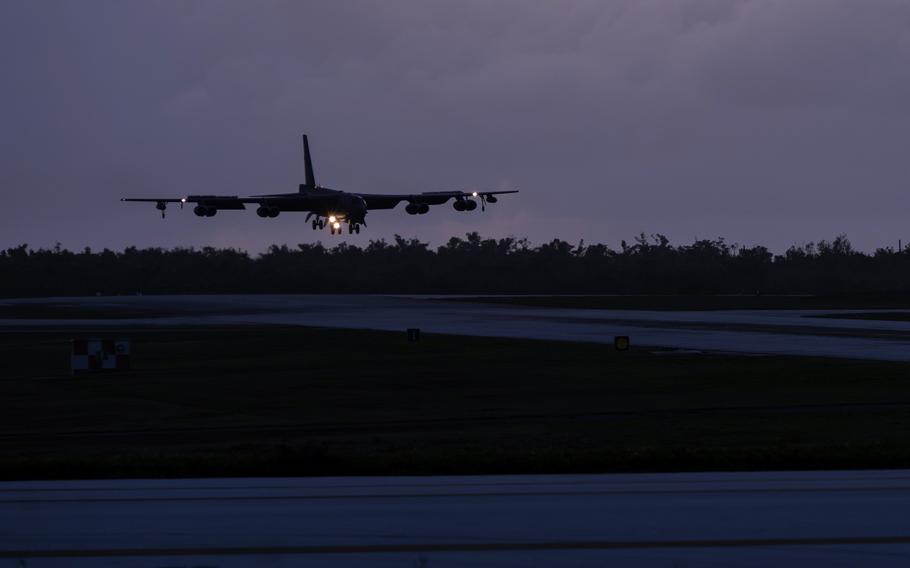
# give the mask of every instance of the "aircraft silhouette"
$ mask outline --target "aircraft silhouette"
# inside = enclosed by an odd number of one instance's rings
[[[193,210],[196,215],[202,217],[212,217],[220,210],[245,210],[247,204],[258,206],[256,211],[259,216],[265,218],[275,218],[282,212],[308,212],[305,221],[311,221],[314,231],[328,226],[332,234],[342,234],[342,224],[347,224],[349,234],[360,232],[361,226],[366,226],[365,218],[368,210],[393,209],[402,201],[408,202],[404,210],[410,215],[427,214],[431,205],[440,205],[454,199],[453,206],[458,211],[474,211],[479,199],[482,211],[488,203],[498,202],[496,195],[519,192],[515,190],[479,191],[439,191],[414,194],[371,194],[342,191],[316,185],[307,136],[303,135],[305,174],[305,183],[299,185],[298,193],[272,194],[246,197],[211,195],[190,195],[180,198],[124,198],[120,201],[137,202],[154,202],[164,218],[167,203],[196,204]]]

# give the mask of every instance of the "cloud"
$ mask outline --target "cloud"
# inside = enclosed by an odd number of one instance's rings
[[[162,225],[150,209],[119,204],[121,194],[254,193],[293,191],[302,176],[298,134],[309,132],[320,183],[363,192],[408,192],[439,188],[517,186],[523,192],[499,204],[496,214],[469,220],[446,208],[430,223],[393,212],[371,213],[370,238],[413,233],[442,243],[449,232],[506,231],[541,243],[555,237],[618,242],[642,231],[664,233],[680,241],[710,234],[777,247],[846,232],[862,247],[876,246],[905,230],[900,202],[909,172],[905,156],[910,120],[903,108],[910,88],[910,3],[905,0],[679,0],[412,2],[59,3],[5,2],[0,10],[0,60],[5,70],[4,100],[0,106],[0,181],[6,205],[0,212],[0,242],[121,247],[130,244],[233,244],[242,248],[263,248],[267,243],[324,238],[283,217],[272,224],[248,213],[207,221],[175,214]]]

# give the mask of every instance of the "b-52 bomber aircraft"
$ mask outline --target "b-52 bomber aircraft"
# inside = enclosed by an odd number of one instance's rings
[[[347,224],[348,234],[359,233],[361,226],[366,226],[365,218],[368,210],[393,209],[402,201],[408,202],[404,210],[411,215],[427,214],[431,205],[440,205],[452,200],[454,209],[458,211],[472,211],[477,209],[479,200],[482,211],[489,204],[498,202],[497,194],[517,193],[517,190],[477,191],[437,191],[412,194],[379,194],[357,193],[331,189],[317,185],[311,160],[307,136],[303,135],[305,183],[301,184],[297,193],[270,194],[246,197],[215,195],[190,195],[179,198],[124,198],[120,201],[141,202],[153,202],[164,218],[167,203],[195,204],[194,213],[201,217],[212,217],[220,210],[245,210],[247,205],[257,205],[256,213],[262,218],[275,218],[282,212],[308,212],[305,222],[311,220],[313,230],[320,230],[328,226],[332,234],[342,234],[342,224]]]

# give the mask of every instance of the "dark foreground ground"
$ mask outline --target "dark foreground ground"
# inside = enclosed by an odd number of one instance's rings
[[[864,294],[845,295],[662,295],[565,295],[483,296],[461,297],[462,301],[537,307],[591,309],[681,311],[738,310],[819,310],[910,309],[910,294]],[[878,319],[906,321],[906,314],[887,314],[883,317],[861,317],[869,314],[861,314],[857,319]],[[0,318],[5,313],[0,306]]]
[[[133,371],[116,375],[71,377],[68,370],[69,342],[74,332],[0,332],[0,479],[254,475],[443,474],[909,467],[910,463],[910,364],[804,358],[683,354],[639,348],[621,354],[603,345],[425,335],[420,343],[408,343],[402,333],[273,327],[116,332],[133,340]]]
[[[620,310],[689,311],[745,310],[910,310],[910,294],[846,295],[739,295],[564,295],[426,296],[437,300],[533,307]],[[274,309],[264,306],[228,306],[223,302],[174,305],[160,302],[142,303],[143,299],[178,298],[182,296],[151,296],[142,297],[112,296],[85,298],[62,298],[23,300],[0,300],[0,319],[52,319],[56,320],[79,319],[113,319],[150,318],[194,315],[199,316],[212,315],[273,313]],[[813,316],[896,321],[908,321],[910,314],[902,312],[821,315]],[[208,299],[229,298],[233,296],[208,295]],[[317,295],[293,295],[289,298],[320,297]],[[137,301],[125,306],[122,300],[131,298]],[[268,298],[268,295],[246,295],[251,298]]]

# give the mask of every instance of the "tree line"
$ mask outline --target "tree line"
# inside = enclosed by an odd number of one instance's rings
[[[470,232],[463,238],[455,237],[435,249],[422,241],[395,236],[392,242],[381,239],[360,247],[342,243],[328,248],[323,243],[274,246],[256,256],[235,248],[155,248],[72,252],[61,247],[33,249],[24,244],[0,252],[0,297],[19,297],[142,294],[271,293],[466,293],[489,294],[865,294],[910,292],[910,253],[886,248],[867,253],[854,250],[846,236],[792,247],[782,254],[773,254],[765,247],[728,244],[722,238],[698,240],[686,245],[673,245],[664,235],[642,235],[616,249],[603,244],[574,244],[558,239],[536,246],[520,238],[491,239]]]

